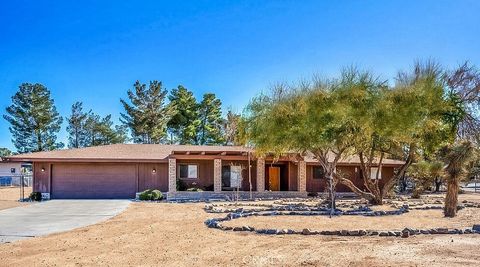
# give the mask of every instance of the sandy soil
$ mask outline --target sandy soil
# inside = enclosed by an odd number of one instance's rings
[[[29,202],[20,202],[18,201],[20,197],[20,188],[18,187],[0,187],[0,210],[5,209],[16,207],[29,204],[27,203]],[[25,190],[25,197],[29,197],[28,196],[31,192],[31,187],[26,187]]]
[[[429,228],[436,228],[440,227],[457,228],[471,227],[480,221],[480,211],[476,208],[467,208],[459,211],[458,216],[452,219],[443,217],[442,210],[413,210],[408,213],[398,216],[367,217],[363,216],[345,216],[329,218],[325,216],[284,216],[280,219],[274,216],[254,216],[232,220],[223,224],[226,226],[241,226],[245,225],[252,226],[256,228],[266,228],[289,229],[301,230],[304,228],[308,228],[316,230],[333,230],[354,229],[358,230],[362,229],[383,230],[401,230],[407,227],[422,229]]]
[[[416,236],[406,239],[391,237],[384,238],[376,237],[285,236],[270,236],[245,233],[224,232],[206,228],[203,221],[213,216],[202,211],[204,204],[133,203],[125,212],[106,222],[69,232],[0,245],[0,265],[11,266],[26,265],[55,266],[87,266],[91,265],[122,266],[134,265],[195,266],[269,266],[273,265],[296,266],[477,266],[480,259],[480,235],[430,236]],[[434,212],[426,217],[433,223],[440,217]],[[396,222],[401,217],[385,217]],[[454,224],[460,219],[454,219],[449,223]],[[419,218],[420,223],[426,219]],[[392,223],[382,222],[387,225]]]

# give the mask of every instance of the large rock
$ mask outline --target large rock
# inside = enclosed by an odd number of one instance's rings
[[[306,228],[302,230],[302,234],[305,235],[311,235],[315,233],[311,230],[307,228]]]

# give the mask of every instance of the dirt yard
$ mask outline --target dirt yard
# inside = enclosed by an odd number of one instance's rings
[[[203,211],[204,204],[133,203],[126,211],[106,222],[69,232],[0,245],[0,265],[9,266],[29,265],[50,266],[86,266],[95,265],[118,266],[138,265],[189,266],[269,266],[273,265],[290,266],[458,266],[477,266],[480,261],[480,235],[449,235],[415,236],[406,239],[394,237],[339,237],[290,235],[274,236],[245,233],[226,232],[207,228],[204,224],[205,219],[223,215],[221,214],[208,214]],[[377,221],[372,221],[370,228],[398,226],[409,221],[413,226],[429,224],[436,226],[471,225],[478,222],[479,215],[465,209],[459,212],[459,217],[454,219],[444,219],[439,211],[428,211],[424,213],[382,217]],[[332,219],[318,217],[304,218],[305,223],[317,229],[323,226],[335,227],[339,224],[367,228],[368,222],[363,218],[358,221],[344,217]],[[291,223],[283,217],[274,217],[271,222],[279,225]],[[462,200],[469,197],[462,194]]]
[[[25,202],[20,202],[18,201],[20,197],[20,188],[18,187],[0,187],[0,210],[5,209],[16,207],[24,205],[25,205],[29,204]],[[25,197],[28,197],[31,192],[31,187],[26,187],[25,190],[25,194],[24,192]]]

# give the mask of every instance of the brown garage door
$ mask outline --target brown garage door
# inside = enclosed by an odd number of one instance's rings
[[[135,165],[130,164],[53,164],[52,169],[52,198],[57,198],[64,199],[68,198],[72,199],[91,199],[98,198],[102,199],[125,198],[134,198],[136,191],[136,170]]]

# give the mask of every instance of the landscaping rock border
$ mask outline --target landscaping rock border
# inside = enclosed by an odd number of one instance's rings
[[[228,213],[224,218],[212,218],[205,221],[207,227],[225,231],[246,232],[252,232],[257,234],[274,235],[284,235],[288,234],[307,235],[353,236],[367,236],[398,237],[407,238],[414,235],[455,234],[480,234],[480,224],[476,224],[469,228],[437,228],[423,229],[405,228],[401,231],[370,230],[362,229],[326,231],[313,230],[306,228],[299,231],[292,229],[257,229],[248,225],[232,227],[222,225],[222,222],[253,216],[290,216],[294,215],[307,216],[326,216],[330,215],[330,208],[310,206],[303,203],[291,204],[293,203],[283,204],[277,203],[278,207],[272,204],[246,203],[240,205],[244,206],[261,207],[265,207],[268,209],[250,209],[238,208],[234,209],[230,208],[224,209],[220,209],[220,207],[230,207],[238,204],[233,203],[228,203],[224,204],[206,204],[204,210],[209,213]],[[376,216],[399,215],[407,212],[411,209],[421,210],[438,209],[444,209],[440,206],[416,206],[412,208],[406,203],[396,210],[390,211],[373,211],[367,206],[357,206],[353,209],[344,211],[339,209],[335,210],[334,215],[338,216],[343,215]],[[480,204],[475,203],[463,202],[459,209],[467,207],[480,208]],[[351,207],[353,205],[346,205]]]

